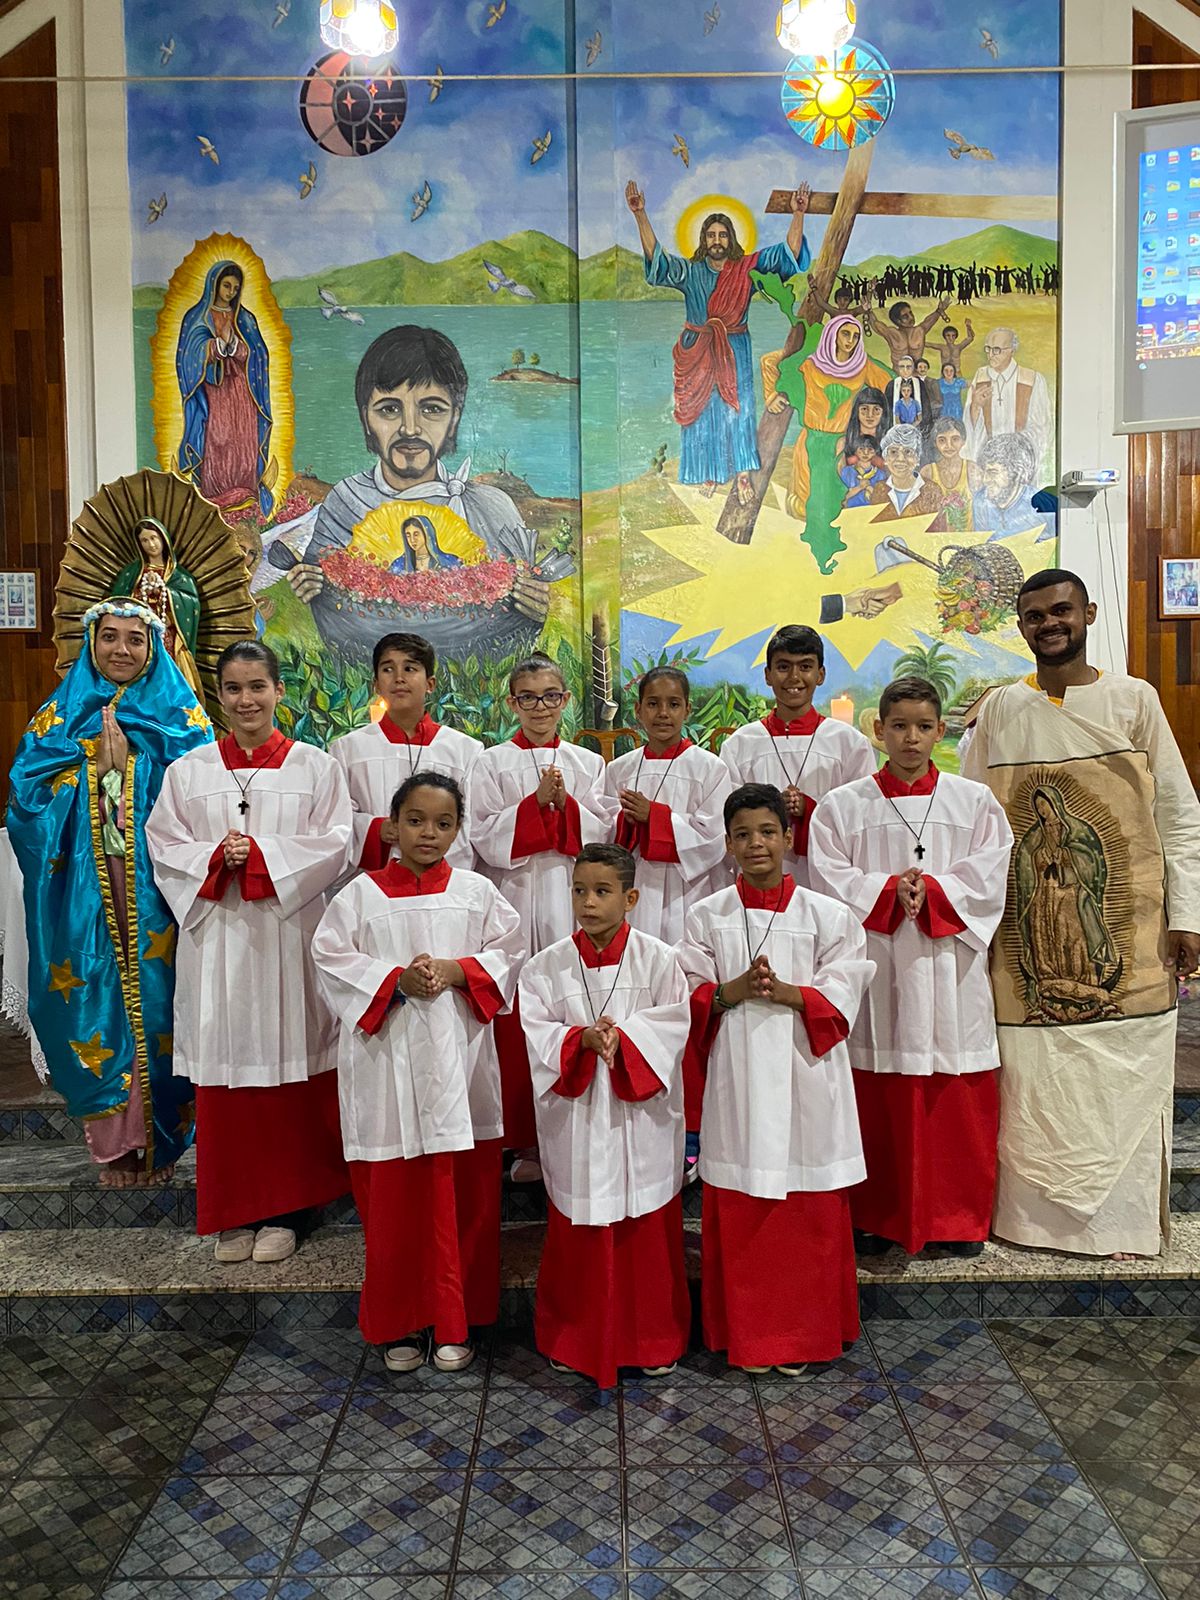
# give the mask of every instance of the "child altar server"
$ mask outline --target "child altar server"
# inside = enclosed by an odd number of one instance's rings
[[[357,876],[333,898],[316,933],[313,949],[326,1000],[339,1020],[339,1081],[344,1145],[366,1244],[366,1269],[358,1319],[365,1339],[383,1346],[387,1368],[404,1373],[423,1365],[428,1347],[439,1371],[462,1371],[474,1358],[470,1327],[495,1322],[499,1301],[501,1110],[499,1075],[490,1022],[513,995],[523,950],[518,916],[489,881],[474,872],[449,867],[448,856],[464,815],[463,794],[452,778],[425,771],[404,779],[390,807],[398,854],[384,868]]]
[[[603,796],[603,761],[597,753],[559,740],[559,726],[570,696],[560,669],[550,658],[538,653],[517,665],[510,676],[507,707],[518,716],[519,729],[509,741],[484,751],[472,771],[471,810],[472,843],[485,870],[519,914],[525,946],[531,955],[571,934],[571,892],[573,862],[584,844],[603,841],[612,835],[613,815]],[[496,1034],[501,1067],[506,1147],[516,1152],[510,1175],[514,1182],[536,1182],[541,1178],[529,1064],[518,1008],[497,1019]]]
[[[649,670],[639,682],[636,716],[646,733],[646,745],[612,761],[604,771],[604,788],[616,813],[616,842],[636,854],[638,898],[628,917],[633,926],[673,945],[681,939],[685,909],[728,881],[724,871],[725,851],[722,807],[731,785],[727,766],[717,757],[683,737],[683,727],[690,711],[690,685],[685,673],[675,668],[660,667]]]
[[[436,655],[426,638],[413,633],[389,633],[376,642],[373,652],[373,690],[386,704],[383,717],[333,741],[329,751],[343,769],[354,810],[354,834],[350,864],[366,871],[383,867],[396,847],[390,808],[395,791],[404,780],[420,771],[437,771],[456,779],[465,796],[472,766],[484,747],[478,740],[433,721],[425,706],[435,687]],[[451,866],[470,869],[475,865],[466,817],[447,856]]]
[[[700,1166],[705,1185],[702,1236],[702,1300],[705,1343],[740,1368],[798,1375],[808,1363],[833,1361],[859,1333],[858,1300],[848,1190],[865,1176],[846,1041],[873,970],[859,920],[843,906],[798,886],[783,869],[791,817],[777,788],[748,784],[734,791],[724,805],[728,845],[738,870],[737,882],[688,910],[679,956],[693,989],[691,1012],[708,1048]]]
[[[310,947],[328,889],[346,868],[352,812],[340,768],[325,752],[283,737],[273,719],[284,693],[277,658],[267,646],[250,641],[229,646],[217,660],[218,693],[233,731],[219,742],[193,751],[170,766],[145,830],[157,882],[178,923],[174,1048],[176,1070],[196,1084],[198,1233],[218,1233],[214,1254],[222,1262],[283,1260],[296,1249],[296,1213],[329,1202],[348,1189],[338,1121],[333,1026],[318,998]]]
[[[893,1241],[912,1254],[932,1242],[957,1255],[978,1255],[989,1233],[997,1164],[999,1059],[988,965],[988,948],[1004,911],[1012,834],[1003,809],[986,786],[936,770],[930,755],[944,733],[939,696],[929,681],[906,677],[889,684],[881,698],[876,734],[887,750],[887,763],[878,773],[825,795],[812,817],[809,858],[815,885],[847,906],[866,928],[868,952],[878,970],[848,1040],[867,1167],[867,1178],[850,1196],[861,1254],[877,1254]]]
[[[541,1157],[549,1201],[547,1234],[537,1282],[535,1333],[537,1347],[557,1366],[584,1373],[604,1388],[615,1387],[619,1366],[637,1366],[653,1377],[669,1372],[686,1348],[690,1322],[680,1198],[683,1119],[681,1059],[689,1031],[688,990],[673,950],[626,920],[638,903],[633,855],[619,845],[592,844],[579,853],[573,871],[572,896],[577,932],[543,950],[525,966],[520,982],[521,1013],[530,1050]]]
[[[870,742],[857,728],[817,713],[812,705],[815,690],[825,682],[824,641],[811,627],[788,624],[778,630],[767,644],[764,677],[776,703],[769,716],[738,729],[726,739],[720,751],[734,784],[763,784],[780,787],[790,818],[785,867],[801,887],[809,887],[807,858],[809,823],[817,801],[828,791],[875,771],[876,759]]]

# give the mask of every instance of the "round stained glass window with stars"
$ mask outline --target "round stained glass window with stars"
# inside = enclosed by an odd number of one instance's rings
[[[886,61],[872,46],[855,38],[828,54],[795,57],[783,77],[781,97],[785,117],[798,135],[816,148],[844,151],[865,143],[877,134],[889,118],[895,102],[895,80]]]
[[[407,109],[407,92],[402,78],[388,65],[381,70],[371,70],[369,62],[337,50],[320,59],[309,72],[300,91],[300,116],[307,133],[321,148],[334,155],[350,157],[369,155],[386,146],[402,127]]]

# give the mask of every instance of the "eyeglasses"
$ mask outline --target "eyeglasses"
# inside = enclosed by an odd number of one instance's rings
[[[532,711],[543,705],[548,709],[554,710],[560,708],[564,703],[567,697],[566,692],[561,690],[553,690],[540,695],[529,692],[524,692],[514,696],[515,702],[520,709],[526,711]]]

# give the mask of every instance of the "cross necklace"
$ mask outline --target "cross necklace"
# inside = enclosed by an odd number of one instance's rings
[[[922,862],[926,852],[922,842],[922,836],[929,821],[930,815],[936,794],[936,787],[931,795],[924,817],[921,822],[919,829],[914,829],[907,819],[899,809],[890,795],[884,793],[884,797],[916,841],[915,848],[915,854],[918,862]]]

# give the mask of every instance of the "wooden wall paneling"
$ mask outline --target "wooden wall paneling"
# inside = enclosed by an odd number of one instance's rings
[[[1160,558],[1164,555],[1200,557],[1200,430],[1180,430],[1133,436],[1130,441],[1129,536],[1129,628],[1130,670],[1155,684],[1194,780],[1200,786],[1200,623],[1160,618]],[[1137,108],[1200,100],[1200,56],[1137,11],[1133,20],[1132,60],[1139,65],[1187,65],[1191,71],[1143,72],[1132,74],[1133,104]]]
[[[69,523],[67,473],[56,85],[50,82],[12,81],[30,78],[53,79],[56,69],[55,28],[51,22],[0,59],[0,348],[0,569],[36,569],[39,574],[39,633],[0,632],[0,803],[6,802],[8,766],[31,713],[55,681],[52,618],[55,579]]]

